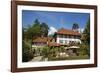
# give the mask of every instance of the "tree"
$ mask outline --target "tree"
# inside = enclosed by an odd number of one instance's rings
[[[49,27],[48,26],[46,23],[41,23],[41,32],[43,36],[47,36],[48,34]]]
[[[48,57],[50,50],[51,49],[47,46],[44,46],[42,49],[42,54],[44,57]]]
[[[72,27],[72,30],[78,30],[79,29],[79,25],[76,23],[74,23]]]
[[[22,40],[26,39],[25,38],[25,30],[26,29],[22,28]]]
[[[40,37],[42,33],[41,32],[41,28],[40,24],[35,25],[37,24],[33,25],[32,30],[32,38]]]
[[[85,53],[89,56],[90,56],[90,18],[89,18],[86,24],[84,31],[83,30],[81,41],[82,39],[82,44],[80,45],[84,45],[80,47],[83,48]]]
[[[36,25],[40,25],[40,23],[38,19],[37,18],[34,22],[34,27]]]
[[[37,18],[34,22],[33,26],[32,27],[32,38],[35,38],[41,36],[41,28],[40,23],[38,19]]]
[[[26,38],[29,39],[35,39],[37,37],[43,36],[47,36],[48,34],[49,27],[48,26],[46,23],[40,23],[38,19],[36,19],[32,25],[28,27],[25,33],[26,33]]]
[[[41,30],[40,23],[37,18],[32,25],[27,27],[27,30],[23,33],[25,33],[27,39],[31,39],[31,40],[36,37],[41,35],[41,31],[40,28]]]
[[[86,26],[83,32],[83,38],[84,36],[83,42],[88,43],[86,44],[90,44],[90,19],[88,19]]]
[[[32,39],[32,30],[31,26],[28,26],[26,31],[24,31],[25,35],[24,33],[26,39]]]
[[[22,61],[25,62],[26,62],[32,59],[33,58],[33,54],[31,50],[31,45],[30,45],[24,41],[21,42],[23,42],[22,47],[23,45],[22,50]]]
[[[60,46],[59,48],[59,52],[65,52],[65,48],[64,50],[65,47],[64,46]]]
[[[32,45],[32,40],[38,38],[36,37],[41,37],[41,35],[46,36],[48,35],[48,30],[49,28],[47,24],[45,23],[40,23],[38,19],[36,19],[33,24],[28,26],[28,27],[24,29],[23,27],[22,31],[23,43],[23,61],[27,61],[33,57],[32,52],[30,52],[31,47],[28,46],[31,45]],[[46,52],[43,54],[47,54],[48,52],[47,48],[48,50],[48,47],[45,47],[43,51]],[[25,40],[26,39],[28,40]]]

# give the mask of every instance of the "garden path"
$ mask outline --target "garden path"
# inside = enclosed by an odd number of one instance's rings
[[[43,56],[37,56],[33,58],[30,62],[32,62],[41,61]]]

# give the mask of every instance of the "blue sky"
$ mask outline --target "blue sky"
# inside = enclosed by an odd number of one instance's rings
[[[58,30],[58,29],[62,28],[71,29],[73,24],[74,23],[78,23],[81,30],[82,29],[85,27],[85,26],[89,18],[90,14],[88,13],[82,13],[68,12],[54,12],[48,11],[50,12],[46,11],[39,11],[27,10],[23,10],[22,13],[22,23],[24,27],[28,27],[26,26],[31,25],[34,23],[35,19],[37,19],[42,23],[43,22],[47,23],[49,27],[53,27]]]

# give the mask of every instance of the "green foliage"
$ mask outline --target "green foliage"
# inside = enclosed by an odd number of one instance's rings
[[[43,36],[47,36],[48,34],[49,27],[48,26],[46,23],[41,23],[41,32]]]
[[[82,41],[85,43],[90,44],[90,19],[89,19],[83,32],[83,36]]]
[[[73,30],[77,30],[79,27],[80,26],[76,23],[74,23],[72,27]]]
[[[76,56],[64,57],[54,57],[50,56],[48,60],[50,61],[54,61],[65,60],[78,60],[82,59],[80,60],[85,59],[89,59],[88,55],[78,55],[80,56]]]
[[[37,18],[34,22],[35,26],[36,25],[40,24],[39,20]]]
[[[23,38],[26,39],[31,39],[32,37],[32,27],[30,26],[28,26],[26,30],[22,29],[24,30],[23,33]]]
[[[61,46],[58,48],[59,52],[64,52],[65,51],[64,46]]]
[[[45,57],[49,57],[47,58],[52,57],[56,57],[58,53],[65,52],[64,46],[58,47],[52,47],[44,46],[42,50],[42,55]]]
[[[26,51],[28,52],[23,53],[22,60],[23,62],[27,62],[33,58],[33,53],[30,51]]]
[[[23,46],[22,49],[23,47],[22,53],[23,51],[22,55],[23,53],[23,60],[22,58],[23,62],[26,62],[33,58],[33,54],[31,50],[31,46],[32,40],[43,35],[43,36],[47,36],[48,34],[48,30],[49,28],[47,24],[45,23],[40,23],[38,19],[37,18],[31,26],[29,24],[27,28],[24,28],[23,26],[22,33],[23,42]],[[44,51],[43,49],[45,55],[49,54],[48,53],[48,49],[47,51],[48,47],[44,47]]]
[[[23,44],[22,47],[23,45],[22,52],[22,61],[25,62],[26,62],[32,59],[33,58],[33,54],[30,48],[31,48],[29,44],[24,41],[23,40]]]
[[[89,57],[90,53],[90,46],[85,43],[81,43],[83,44],[80,44],[80,48],[77,48],[77,53],[78,51],[79,55],[88,55]]]
[[[51,56],[55,57],[58,52],[58,48],[56,47],[51,47],[50,52],[50,56]]]
[[[89,18],[85,27],[84,32],[83,30],[81,41],[82,39],[82,44],[80,46],[81,54],[85,55],[86,53],[89,57],[90,55],[90,18]]]
[[[23,36],[24,35],[26,36],[23,38],[30,39],[35,39],[37,37],[43,36],[47,36],[48,34],[49,27],[48,26],[46,23],[40,23],[38,19],[36,19],[32,25],[28,27],[27,27],[26,31],[22,31],[24,32]]]
[[[36,38],[38,35],[38,37],[41,36],[41,29],[40,24],[34,24],[31,29],[32,29],[32,38]]]
[[[44,46],[42,49],[42,54],[44,57],[48,57],[50,50],[51,49],[47,46]]]

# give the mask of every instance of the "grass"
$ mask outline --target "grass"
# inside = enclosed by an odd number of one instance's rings
[[[49,57],[49,61],[53,61],[62,60],[78,60],[85,59],[89,59],[89,56],[87,55],[79,55],[81,56],[76,56],[64,57],[58,57],[60,58],[53,57]]]

